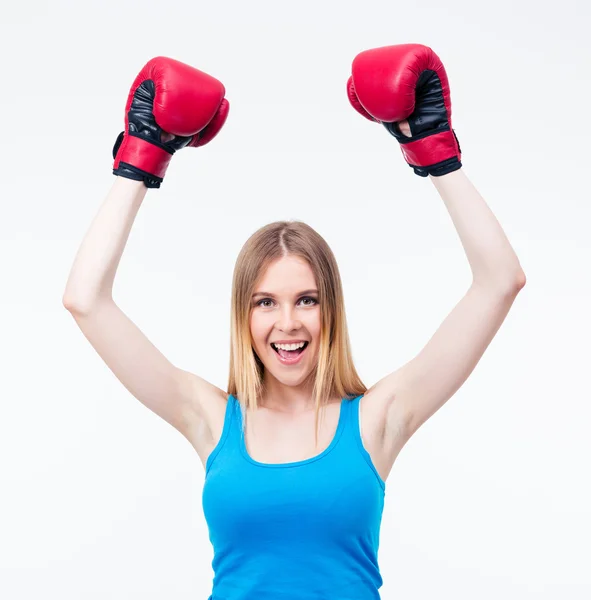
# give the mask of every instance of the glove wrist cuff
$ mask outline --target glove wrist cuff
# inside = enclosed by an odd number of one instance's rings
[[[406,161],[414,170],[416,174],[425,177],[429,175],[440,176],[461,168],[461,151],[457,137],[454,131],[450,129],[448,125],[436,132],[429,132],[410,137],[399,133],[390,123],[384,124],[389,132],[398,140],[403,155]]]
[[[409,164],[409,166],[413,169],[414,173],[422,177],[429,177],[427,176],[439,177],[460,169],[462,167],[462,163],[455,157],[451,158],[436,164],[425,167]]]
[[[121,175],[126,176],[124,172],[129,171],[142,176],[137,180],[142,180],[147,177],[155,181],[162,182],[173,154],[173,152],[131,133],[119,135],[113,151],[114,159],[113,171],[122,171]]]
[[[123,177],[137,181],[142,181],[147,188],[159,188],[163,180],[162,178],[158,178],[135,167],[126,163],[120,162],[118,168],[113,168],[113,175]]]

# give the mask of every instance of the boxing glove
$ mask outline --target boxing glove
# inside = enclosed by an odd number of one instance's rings
[[[451,122],[451,104],[449,84],[446,72],[441,61],[431,48],[418,44],[403,44],[368,50],[357,55],[352,64],[352,73],[347,84],[348,97],[353,107],[361,114],[370,120],[383,124],[390,134],[398,140],[405,159],[418,176],[441,176],[461,168],[461,150]],[[411,135],[407,136],[402,133],[398,123],[408,120]]]
[[[179,61],[165,57],[157,57],[150,60],[138,74],[130,90],[125,110],[125,129],[118,137],[113,149],[113,174],[143,182],[149,188],[159,188],[173,154],[178,150],[187,146],[196,147],[205,145],[215,137],[225,122],[229,111],[229,102],[224,98],[225,89],[221,82],[207,74]]]

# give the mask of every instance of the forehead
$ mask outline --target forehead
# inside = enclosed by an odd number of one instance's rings
[[[270,264],[262,275],[254,291],[260,290],[277,291],[285,290],[311,288],[315,287],[316,283],[312,269],[306,261],[298,257],[291,256],[287,256],[276,260]]]

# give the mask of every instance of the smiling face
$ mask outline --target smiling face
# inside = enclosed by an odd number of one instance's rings
[[[289,386],[298,386],[305,382],[317,364],[321,325],[321,316],[316,282],[313,272],[306,261],[296,256],[285,256],[271,263],[257,284],[251,302],[250,328],[254,349],[265,368],[264,378],[267,383],[269,378],[275,379],[278,383]],[[303,352],[298,356],[286,354],[288,358],[284,361],[271,343],[295,343],[300,341],[307,342]]]

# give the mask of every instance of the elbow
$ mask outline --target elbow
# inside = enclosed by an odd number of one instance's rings
[[[81,308],[82,304],[80,301],[75,299],[71,296],[65,294],[62,298],[62,304],[67,311],[73,314],[75,313],[78,314],[82,312]]]
[[[522,289],[525,285],[527,280],[526,277],[525,273],[522,271],[520,275],[519,282],[519,289]]]
[[[99,302],[95,299],[86,299],[66,293],[62,298],[62,303],[66,310],[73,315],[88,315],[91,311]]]
[[[525,273],[521,270],[520,270],[513,279],[512,289],[513,289],[518,292],[525,286],[527,281]]]
[[[526,285],[526,277],[522,269],[510,275],[505,273],[505,275],[493,278],[489,277],[476,279],[473,280],[473,285],[486,289],[495,294],[500,294],[504,296],[509,295],[515,295]]]
[[[68,295],[67,291],[62,297],[62,304],[66,310],[67,310],[71,312],[74,306],[74,302],[72,298]]]
[[[98,296],[94,295],[83,296],[66,293],[62,296],[62,305],[74,316],[87,316],[98,311],[104,306],[114,301],[111,294],[102,294]]]
[[[511,295],[515,295],[519,293],[521,289],[525,286],[526,282],[525,272],[521,271],[512,277],[507,279],[504,284],[501,285],[501,290],[504,294]]]

